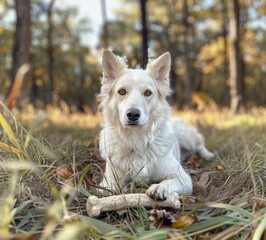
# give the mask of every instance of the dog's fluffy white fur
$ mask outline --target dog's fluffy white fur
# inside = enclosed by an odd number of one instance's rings
[[[155,199],[161,200],[167,198],[171,192],[176,192],[180,194],[191,194],[192,190],[192,182],[190,177],[185,171],[180,163],[180,147],[190,152],[196,152],[206,159],[213,157],[212,153],[208,151],[204,145],[204,138],[196,129],[179,120],[170,120],[169,116],[171,110],[165,98],[170,94],[169,79],[169,74],[171,61],[170,54],[166,53],[155,60],[149,63],[146,70],[138,69],[128,69],[125,63],[116,56],[110,50],[104,50],[102,63],[103,73],[101,92],[101,107],[104,120],[105,126],[100,135],[100,147],[101,157],[106,160],[106,167],[104,179],[100,185],[104,188],[115,189],[119,185],[121,189],[126,183],[133,180],[138,184],[152,184],[147,191],[147,195]]]

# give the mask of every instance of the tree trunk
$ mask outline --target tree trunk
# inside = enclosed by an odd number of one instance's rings
[[[191,87],[190,70],[191,72],[190,65],[190,61],[189,56],[190,52],[188,40],[189,34],[188,10],[188,5],[187,0],[183,0],[183,18],[184,36],[184,66],[185,70],[184,77],[184,91],[185,105],[189,107],[190,107],[191,103]]]
[[[103,26],[104,32],[103,36],[104,44],[104,48],[107,49],[109,44],[108,43],[109,34],[108,31],[108,22],[107,17],[106,4],[105,0],[101,0],[101,8],[102,14]]]
[[[34,56],[32,56],[32,73],[33,71],[32,78],[31,94],[31,102],[35,108],[37,106],[36,102],[37,104],[38,92],[38,87],[36,83],[37,78],[36,80],[35,67],[35,65]]]
[[[224,57],[223,78],[223,89],[221,97],[221,102],[222,106],[226,106],[228,105],[229,93],[228,95],[229,89],[229,87],[227,82],[228,80],[229,75],[228,72],[228,53],[227,51],[228,45],[227,43],[228,31],[227,27],[228,23],[227,9],[225,1],[221,1],[221,5],[222,19],[223,17],[222,24],[222,32],[224,49],[223,53]]]
[[[78,110],[83,112],[84,110],[84,93],[83,88],[84,90],[85,77],[86,79],[85,75],[84,62],[85,62],[84,55],[82,49],[82,47],[80,43],[80,39],[78,35],[76,38],[76,42],[78,50],[78,57],[77,55],[79,62],[78,61],[79,67],[79,72],[77,88],[80,93],[78,96]]]
[[[53,68],[54,64],[53,47],[53,29],[52,16],[53,8],[55,1],[56,0],[51,0],[48,7],[47,12],[48,29],[47,34],[47,41],[48,47],[47,45],[48,64],[48,74],[49,84],[48,97],[48,101],[49,103],[53,103],[54,84]]]
[[[18,72],[22,65],[26,64],[30,64],[30,56],[31,34],[31,5],[30,0],[16,0],[15,4],[16,10],[16,27],[14,43],[13,54],[13,60],[11,72],[11,85],[9,93],[9,97],[18,85],[22,86],[18,89],[17,94],[13,95],[12,103],[10,107],[11,109],[15,103],[15,102],[18,97],[18,100],[23,99],[25,100],[27,98],[23,98],[28,94],[25,93],[25,89],[26,83],[30,76],[29,71],[22,76],[16,78]],[[16,83],[14,79],[19,79],[22,83]],[[24,104],[21,102],[20,100],[20,104]]]
[[[176,104],[177,102],[177,93],[176,89],[177,83],[177,75],[175,69],[174,59],[172,58],[171,68],[170,73],[170,87],[172,90],[173,91],[172,94],[173,103]]]
[[[143,52],[142,59],[142,67],[144,70],[148,62],[148,36],[147,21],[146,19],[147,15],[146,6],[147,0],[140,0],[141,15],[142,31],[142,54]]]
[[[229,15],[230,49],[230,86],[230,91],[231,101],[230,108],[233,113],[238,112],[241,104],[243,100],[243,88],[240,86],[243,82],[243,73],[241,56],[240,51],[240,36],[239,32],[240,28],[240,9],[238,0],[230,0],[228,5],[229,9]]]

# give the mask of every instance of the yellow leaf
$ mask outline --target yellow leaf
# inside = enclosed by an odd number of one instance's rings
[[[178,220],[171,224],[171,227],[177,229],[183,229],[190,226],[191,225],[197,221],[197,217],[194,215],[189,216],[185,215],[186,216],[181,216]]]
[[[11,142],[12,142],[17,148],[18,144],[17,140],[11,128],[1,113],[0,114],[0,124],[1,124],[4,131],[8,137]]]
[[[59,193],[55,186],[51,184],[49,184],[50,189],[52,197],[53,196],[54,197],[58,197],[59,195]]]
[[[0,143],[0,147],[4,149],[17,155],[20,161],[24,161],[25,160],[23,156],[23,153],[21,152],[22,151],[16,148],[1,142]]]
[[[216,170],[220,172],[224,172],[225,171],[225,167],[221,166],[223,165],[218,165],[217,167],[216,165]]]
[[[73,177],[73,173],[71,173],[67,167],[68,166],[64,166],[57,168],[56,172],[57,174],[57,175],[66,180],[69,179],[71,179]]]
[[[11,109],[13,108],[15,104],[21,89],[24,77],[30,69],[30,65],[28,64],[23,64],[18,70],[16,74],[15,80],[10,93],[7,99],[7,106],[10,110]]]
[[[0,143],[0,147],[8,151],[16,154],[20,154],[22,152],[20,150],[16,148],[1,142]]]

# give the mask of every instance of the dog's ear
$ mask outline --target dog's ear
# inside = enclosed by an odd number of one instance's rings
[[[126,68],[126,66],[125,62],[122,61],[110,51],[108,50],[104,50],[103,52],[102,61],[103,79],[104,82],[114,81],[118,76],[120,72]]]
[[[164,81],[165,80],[169,81],[169,75],[171,64],[171,57],[169,52],[167,52],[165,53],[147,65],[147,70],[152,73],[152,74],[156,80],[160,81]]]

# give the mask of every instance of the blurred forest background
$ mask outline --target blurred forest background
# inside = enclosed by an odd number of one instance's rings
[[[127,56],[127,64],[131,67],[140,67],[145,68],[149,57],[156,57],[169,50],[172,57],[171,75],[173,94],[169,100],[179,108],[194,108],[201,110],[208,108],[227,107],[236,113],[239,109],[266,105],[266,0],[128,0],[116,0],[121,2],[121,7],[115,10],[115,19],[110,20],[106,14],[107,0],[96,0],[101,7],[102,23],[97,46],[94,50],[89,43],[91,39],[82,40],[82,33],[92,31],[90,16],[77,22],[73,21],[78,13],[78,8],[67,6],[58,0],[1,0],[0,5],[0,99],[7,102],[9,108],[16,106],[24,108],[30,104],[38,108],[44,108],[49,105],[54,105],[59,107],[67,106],[74,111],[89,111],[93,113],[97,112],[97,94],[100,88],[101,68],[101,53],[104,48],[109,48],[122,57]],[[14,12],[14,19],[10,20],[10,12]]]

